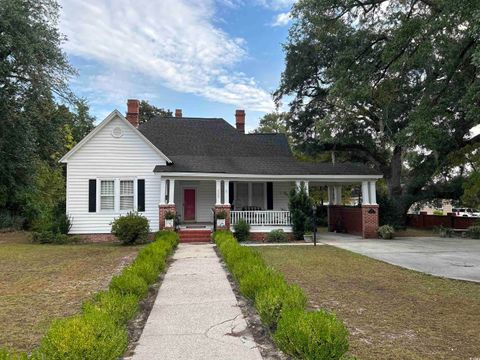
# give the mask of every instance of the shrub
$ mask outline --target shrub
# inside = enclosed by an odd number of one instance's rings
[[[389,225],[383,225],[379,227],[378,232],[379,236],[384,239],[391,239],[394,237],[394,233],[395,231],[393,227]]]
[[[92,300],[88,300],[83,304],[82,309],[84,314],[89,314],[97,312],[107,316],[119,325],[125,324],[134,317],[139,307],[138,302],[139,298],[135,295],[131,294],[122,295],[114,291],[102,291],[95,295]]]
[[[433,210],[433,215],[439,215],[437,216],[444,215],[443,210]]]
[[[227,217],[227,212],[224,210],[222,210],[216,213],[216,218],[219,219],[226,219]]]
[[[288,237],[287,236],[283,230],[279,229],[280,230],[274,230],[270,231],[266,238],[267,242],[274,242],[278,243],[282,242],[286,242],[288,241]]]
[[[176,213],[171,211],[167,211],[164,216],[166,220],[171,220],[176,218]]]
[[[278,322],[280,315],[283,311],[294,310],[304,310],[307,302],[306,297],[302,289],[295,285],[288,285],[283,283],[278,286],[270,287],[263,289],[258,295],[255,300],[255,306],[260,316],[263,323],[272,330],[274,330]]]
[[[44,231],[40,232],[32,232],[32,241],[36,243],[45,244],[65,244],[77,242],[78,238],[74,237],[69,237],[68,235],[59,233],[55,233],[51,231]]]
[[[146,295],[148,291],[148,286],[144,279],[142,278],[133,271],[131,267],[126,267],[120,275],[113,277],[110,284],[110,290],[115,291],[123,295],[133,294],[139,297],[142,297]]]
[[[72,224],[71,218],[66,214],[67,213],[62,212],[55,217],[53,222],[52,225],[52,231],[61,234],[68,234],[71,228]]]
[[[149,259],[142,258],[137,261],[137,260],[132,264],[131,269],[134,273],[140,277],[149,285],[153,284],[157,278],[159,274],[159,270],[163,270],[163,268],[156,267],[155,264],[158,260],[159,264],[163,261],[159,258],[156,262],[153,257]],[[165,255],[166,257],[166,252]]]
[[[53,360],[78,360],[82,359],[97,360],[114,360],[119,358],[125,351],[127,344],[127,333],[125,327],[117,325],[110,317],[99,312],[94,312],[75,316],[68,318],[54,321],[40,343],[40,352],[46,359]]]
[[[476,225],[469,227],[466,232],[466,236],[467,236],[474,239],[480,239],[480,225]]]
[[[244,219],[240,219],[234,226],[234,233],[237,240],[241,242],[249,240],[250,234],[250,226]]]
[[[309,312],[294,310],[283,312],[278,323],[277,329],[274,335],[274,341],[281,350],[295,358],[302,359],[340,359],[347,352],[349,347],[348,338],[348,332],[344,325],[332,314],[325,311]]]
[[[239,288],[242,294],[246,297],[252,300],[255,300],[256,295],[262,290],[268,287],[275,286],[280,286],[284,281],[283,276],[279,273],[267,267],[258,266],[245,273],[239,282]]]
[[[149,230],[149,223],[147,218],[143,216],[136,213],[128,213],[127,215],[121,216],[113,221],[112,226],[111,233],[117,237],[123,244],[128,245],[139,243],[143,243],[147,241]]]
[[[297,240],[302,240],[305,232],[310,230],[310,227],[312,223],[312,209],[313,203],[311,199],[308,195],[305,188],[302,183],[302,185],[299,190],[296,188],[291,190],[289,194],[289,208],[291,215],[291,221],[294,235]]]
[[[437,227],[434,228],[434,231],[439,234],[439,236],[444,238],[448,237],[452,237],[454,233],[453,229],[446,227],[445,228],[442,224],[441,226]]]

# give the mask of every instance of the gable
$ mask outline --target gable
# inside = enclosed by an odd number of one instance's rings
[[[92,156],[95,154],[106,154],[113,153],[124,157],[130,153],[134,155],[140,154],[153,156],[157,158],[160,164],[164,164],[172,162],[164,154],[134,127],[116,110],[115,110],[90,133],[72,149],[59,161],[65,163],[83,156]]]

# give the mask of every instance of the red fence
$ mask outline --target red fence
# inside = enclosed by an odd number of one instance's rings
[[[362,234],[362,208],[358,207],[334,206],[329,206],[328,210],[329,214],[329,231],[337,231],[344,232],[352,234]]]
[[[429,229],[441,226],[456,229],[466,229],[471,226],[480,221],[480,218],[465,217],[457,216],[451,214],[445,215],[429,215],[422,213],[418,214],[407,214],[407,225],[417,228],[422,228]]]

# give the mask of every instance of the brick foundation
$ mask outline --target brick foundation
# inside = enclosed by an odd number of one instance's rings
[[[226,205],[215,205],[215,214],[217,214],[222,211],[225,211],[227,214],[225,221],[225,227],[218,227],[217,225],[217,230],[223,230],[230,229],[230,213],[231,207],[232,206],[224,204]]]
[[[250,241],[266,242],[267,236],[268,236],[268,232],[251,232],[250,235]],[[290,232],[291,233],[284,233],[287,235],[288,241],[295,241],[294,234]]]
[[[362,228],[363,226],[362,234],[363,238],[378,238],[379,218],[379,205],[362,205]]]
[[[97,233],[95,234],[72,234],[72,236],[78,237],[82,243],[119,243],[119,241],[113,234],[107,233]],[[153,241],[155,236],[155,233],[149,233],[148,237],[148,241]]]
[[[159,205],[159,226],[160,230],[164,230],[165,229],[169,230],[173,230],[173,228],[166,228],[165,225],[165,214],[168,212],[174,212],[172,213],[176,214],[176,208],[175,204],[166,204],[162,205]]]

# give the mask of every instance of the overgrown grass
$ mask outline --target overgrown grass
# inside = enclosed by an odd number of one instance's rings
[[[283,273],[288,281],[300,285],[306,293],[311,308],[325,308],[335,312],[347,325],[350,331],[350,352],[363,360],[372,359],[471,359],[480,358],[480,284],[444,279],[404,269],[344,250],[328,246],[297,246],[295,247],[261,247],[257,248],[266,262]]]

